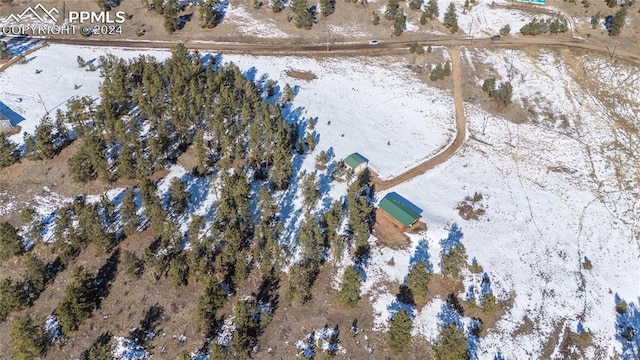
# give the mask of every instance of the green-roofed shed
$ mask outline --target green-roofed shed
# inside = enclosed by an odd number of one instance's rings
[[[366,168],[368,163],[368,159],[367,159],[360,154],[356,152],[346,157],[343,161],[346,166],[351,169],[354,173],[358,173]]]
[[[409,228],[416,224],[421,217],[422,210],[400,195],[394,192],[390,192],[380,202],[378,206],[380,213],[388,218],[397,225],[402,228]]]

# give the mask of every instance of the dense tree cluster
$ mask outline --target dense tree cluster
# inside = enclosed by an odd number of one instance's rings
[[[451,75],[451,65],[449,60],[447,60],[444,64],[438,63],[436,65],[432,70],[430,74],[430,80],[435,81],[444,79],[446,77]]]
[[[261,101],[260,93],[255,84],[245,79],[237,66],[230,64],[216,70],[213,66],[203,66],[199,53],[191,54],[181,45],[173,50],[171,57],[163,66],[153,57],[141,56],[128,62],[111,56],[102,57],[99,62],[104,81],[101,87],[102,102],[94,109],[82,104],[77,100],[73,105],[74,110],[68,116],[68,122],[78,128],[81,135],[80,150],[68,161],[74,180],[83,182],[98,179],[113,181],[119,178],[142,178],[173,161],[192,144],[198,145],[197,160],[201,172],[208,166],[216,163],[226,169],[236,159],[242,159],[254,167],[267,166],[274,188],[285,189],[291,174],[290,156],[291,144],[290,127],[284,120],[277,106]],[[138,106],[138,113],[129,114],[129,109]],[[150,130],[143,132],[143,123],[148,124]],[[92,133],[83,136],[89,126]],[[204,141],[204,136],[213,140]]]
[[[558,17],[553,19],[549,18],[545,20],[542,20],[535,18],[530,22],[524,25],[519,31],[524,35],[539,35],[544,34],[550,32],[553,34],[563,33],[568,31],[568,27],[566,19]]]
[[[611,20],[611,24],[608,30],[608,35],[613,36],[619,35],[623,27],[624,27],[626,16],[627,11],[625,7],[621,7],[612,18]]]
[[[513,89],[511,83],[508,81],[501,83],[496,87],[496,79],[493,77],[489,77],[483,82],[482,89],[501,106],[506,106],[512,103],[512,99]]]

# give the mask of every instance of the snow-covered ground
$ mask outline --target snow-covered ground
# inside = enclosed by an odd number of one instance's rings
[[[513,81],[515,102],[529,98],[537,111],[566,116],[568,126],[536,116],[533,123],[518,125],[488,114],[474,106],[466,105],[470,133],[483,142],[472,139],[448,162],[426,174],[393,189],[424,209],[422,220],[430,227],[426,234],[412,236],[412,247],[402,250],[374,249],[364,286],[377,314],[376,324],[382,326],[397,307],[395,295],[377,285],[389,281],[403,282],[420,239],[427,239],[430,261],[438,272],[440,240],[445,238],[452,223],[457,222],[464,234],[462,240],[470,260],[474,256],[490,277],[493,292],[499,300],[515,295],[513,306],[474,350],[479,359],[492,359],[499,351],[506,359],[540,358],[543,346],[556,326],[566,326],[575,333],[579,324],[592,332],[594,343],[603,348],[606,354],[622,353],[624,342],[618,333],[617,321],[625,322],[615,312],[616,296],[636,304],[640,292],[638,258],[640,254],[637,236],[638,195],[614,174],[616,151],[610,145],[622,133],[597,97],[572,81],[570,75],[577,76],[555,53],[541,51],[537,59],[531,59],[522,53],[505,50],[466,56],[486,64],[491,64],[502,77]],[[436,299],[416,312],[414,332],[435,340],[438,329],[434,322],[444,312],[442,299]],[[455,208],[459,202],[476,191],[484,194],[483,205],[488,213],[478,221],[462,221]],[[592,73],[601,76],[602,86],[609,89],[621,79],[635,78],[633,73],[618,67],[608,68],[596,60],[588,60]],[[536,323],[535,331],[520,333],[518,329],[526,318]],[[638,103],[628,102],[619,104],[619,115],[637,108]],[[582,355],[594,359],[604,355],[591,348]],[[594,266],[588,270],[583,267],[585,256]],[[556,359],[561,356],[556,347]]]
[[[453,138],[454,120],[453,101],[446,91],[428,87],[416,80],[397,58],[389,57],[372,59],[360,58],[319,60],[293,57],[282,58],[223,55],[222,62],[234,62],[257,80],[272,79],[278,82],[281,90],[285,83],[297,87],[296,107],[289,116],[305,117],[318,116],[316,130],[320,135],[319,150],[333,148],[338,159],[345,157],[353,152],[359,152],[369,160],[371,165],[384,179],[398,174],[436,153]],[[75,97],[89,96],[98,97],[99,71],[92,72],[78,66],[76,58],[79,54],[85,61],[97,61],[98,56],[110,53],[120,57],[129,58],[137,56],[141,52],[113,49],[51,45],[32,54],[27,64],[13,66],[0,75],[0,100],[25,119],[19,124],[24,132],[33,133],[37,124],[47,111],[54,115],[56,109],[64,107],[67,101]],[[286,69],[312,72],[317,78],[309,82],[287,76]],[[169,53],[160,51],[144,51],[160,59],[166,58]],[[13,141],[22,142],[23,134],[12,136]],[[324,142],[324,136],[333,140]],[[36,69],[44,70],[36,75]]]
[[[513,305],[474,349],[477,358],[492,359],[499,351],[506,359],[540,358],[543,345],[559,323],[576,331],[579,323],[592,332],[595,345],[603,347],[609,356],[622,349],[616,333],[615,296],[635,304],[640,294],[637,233],[637,193],[625,188],[628,181],[620,181],[615,170],[619,152],[638,142],[630,136],[627,143],[612,114],[591,91],[580,88],[571,77],[582,76],[551,52],[541,51],[535,60],[516,50],[501,50],[493,52],[465,53],[465,58],[491,65],[501,81],[510,80],[514,87],[514,103],[531,107],[536,115],[531,123],[517,125],[467,104],[466,108],[470,134],[481,141],[471,138],[447,163],[393,189],[422,208],[428,232],[411,236],[411,248],[394,250],[374,246],[363,286],[364,298],[371,301],[376,313],[375,326],[382,330],[391,313],[399,306],[394,295],[383,285],[387,281],[402,282],[415,259],[424,255],[437,273],[442,239],[447,238],[454,222],[459,225],[469,261],[474,256],[491,279],[491,289],[499,300],[513,295]],[[320,140],[314,153],[304,159],[299,171],[314,171],[314,157],[320,150],[332,148],[337,160],[357,150],[370,160],[370,165],[385,178],[398,173],[436,152],[453,137],[453,102],[447,93],[417,82],[395,58],[318,60],[298,58],[274,58],[224,55],[221,60],[235,62],[256,82],[269,78],[296,86],[297,97],[285,116],[298,118],[319,117],[315,128]],[[78,54],[88,60],[110,51],[119,56],[134,57],[138,52],[52,45],[35,53],[27,65],[15,65],[0,76],[0,99],[25,117],[22,129],[33,129],[45,111],[75,95],[97,96],[98,73],[78,68],[75,58]],[[437,299],[414,311],[414,334],[434,339],[449,311],[443,299]],[[486,214],[478,221],[462,221],[454,207],[475,191],[482,193]],[[598,60],[586,62],[588,70],[600,77],[605,86],[617,86],[632,76],[621,68],[604,66]],[[637,93],[613,111],[623,115],[638,113]],[[167,191],[170,177],[187,177],[183,168],[173,167],[167,179],[160,184],[160,194]],[[308,81],[288,77],[286,70],[310,71],[318,78]],[[346,184],[332,184],[323,196],[339,197],[345,193]],[[197,213],[205,214],[214,200],[209,195],[201,197]],[[536,331],[517,331],[527,317],[536,324]],[[211,187],[208,181],[189,183],[190,191]],[[465,286],[478,285],[478,276],[466,273]],[[298,191],[292,188],[293,210],[301,208]],[[118,350],[131,345],[126,338],[118,338]],[[592,269],[582,268],[584,256],[591,260]],[[0,215],[13,205],[9,203],[0,205]],[[293,228],[297,220],[292,216],[286,228]],[[167,52],[152,52],[159,58],[167,57]],[[593,349],[584,356],[597,359]],[[134,349],[145,357],[146,349]],[[459,320],[468,327],[470,319]],[[74,91],[73,84],[83,85]]]
[[[262,21],[255,19],[245,7],[244,5],[238,5],[238,6],[229,4],[225,10],[223,23],[220,26],[233,26],[241,35],[254,36],[262,38],[286,38],[290,36],[278,28],[274,21],[270,19]]]

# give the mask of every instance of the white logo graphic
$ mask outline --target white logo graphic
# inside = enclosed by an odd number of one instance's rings
[[[12,21],[17,23],[23,19],[29,17],[29,15],[33,16],[41,22],[47,22],[51,20],[54,22],[57,22],[57,18],[53,14],[59,14],[59,12],[54,6],[49,10],[44,6],[39,3],[33,7],[27,7],[22,13],[18,14],[12,14],[4,20],[7,22]]]

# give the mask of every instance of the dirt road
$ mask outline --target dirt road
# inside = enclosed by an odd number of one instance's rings
[[[561,47],[583,49],[635,62],[640,64],[640,53],[617,48],[609,43],[603,43],[577,38],[571,35],[505,37],[497,41],[493,41],[488,38],[461,38],[417,36],[413,35],[402,39],[397,38],[380,41],[377,45],[369,45],[368,41],[358,42],[338,43],[331,45],[328,53],[326,43],[309,44],[305,43],[283,43],[279,41],[262,41],[253,43],[199,42],[186,42],[185,46],[190,49],[256,55],[306,55],[321,56],[360,55],[382,55],[400,52],[404,53],[414,41],[425,44],[445,46],[461,46],[485,48],[490,47],[503,48],[514,48],[532,46]],[[100,38],[76,39],[46,38],[46,42],[76,45],[114,47],[150,49],[168,49],[179,43],[174,41],[114,40]]]
[[[460,50],[458,46],[449,47],[449,53],[451,57],[451,76],[453,84],[453,94],[455,105],[456,135],[453,141],[442,151],[433,157],[423,162],[411,169],[391,179],[376,184],[376,190],[383,190],[391,188],[422,174],[431,169],[447,161],[462,145],[466,137],[466,118],[464,110],[461,74],[461,61]]]

